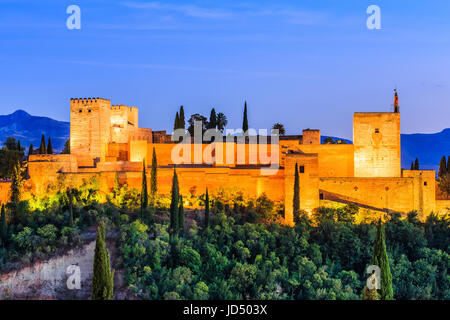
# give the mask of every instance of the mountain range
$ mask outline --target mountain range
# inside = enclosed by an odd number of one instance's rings
[[[70,137],[70,122],[59,121],[46,117],[33,116],[22,110],[18,110],[13,113],[8,115],[0,115],[0,142],[4,143],[9,136],[13,137],[21,141],[21,145],[27,148],[31,142],[35,149],[39,147],[42,134],[45,134],[47,144],[48,137],[51,137],[53,149],[57,152],[62,151],[65,143]],[[403,168],[409,169],[411,162],[418,158],[421,169],[431,169],[438,170],[439,162],[443,155],[450,156],[450,128],[438,133],[430,134],[401,134],[401,163]],[[335,140],[339,140],[341,138],[331,137]],[[352,143],[349,140],[343,139],[348,143]],[[322,137],[322,141],[326,138],[327,137]]]

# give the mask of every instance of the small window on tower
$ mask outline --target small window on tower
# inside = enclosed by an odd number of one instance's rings
[[[82,113],[82,109],[79,109],[79,113]]]
[[[91,113],[91,110],[89,108],[88,113]]]
[[[425,180],[424,185],[425,186],[427,186],[427,182]]]
[[[305,167],[304,166],[300,166],[299,168],[299,172],[302,173],[306,172],[305,171]]]
[[[375,131],[375,133],[379,133],[380,132],[378,128],[376,128]]]

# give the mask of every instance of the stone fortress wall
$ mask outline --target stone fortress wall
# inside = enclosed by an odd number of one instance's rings
[[[278,145],[228,142],[198,145],[191,144],[191,156],[194,160],[194,151],[200,151],[199,164],[192,165],[176,164],[182,194],[203,194],[206,188],[213,192],[219,188],[241,191],[247,196],[256,197],[265,193],[273,201],[284,201],[286,222],[292,224],[293,220],[292,208],[295,162],[300,166],[300,208],[309,212],[320,205],[320,199],[331,199],[355,203],[378,210],[389,210],[405,213],[415,209],[425,215],[446,205],[441,203],[436,207],[434,171],[420,171],[400,170],[400,112],[386,113],[354,113],[354,144],[320,144],[320,130],[304,130],[303,135],[280,137]],[[160,193],[169,195],[174,164],[171,157],[173,149],[182,147],[172,142],[164,132],[156,132],[138,127],[138,108],[112,105],[108,99],[71,99],[70,155],[31,155],[28,164],[31,189],[38,194],[46,192],[48,185],[57,183],[58,179],[75,186],[94,176],[98,176],[100,189],[105,193],[111,191],[117,171],[121,182],[140,190],[143,159],[150,166],[154,147],[158,161],[158,187]],[[274,175],[261,175],[262,160],[258,155],[259,148],[268,148],[271,155],[278,159],[279,168]],[[238,148],[245,148],[245,158],[238,158]]]

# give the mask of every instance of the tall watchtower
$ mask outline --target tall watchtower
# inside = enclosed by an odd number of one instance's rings
[[[82,98],[80,99],[71,99],[70,139],[70,149],[72,154],[77,156],[79,166],[92,166],[95,161],[104,161],[107,153],[108,142],[110,141],[111,113],[111,104],[110,100],[99,98]]]
[[[353,124],[354,158],[355,177],[401,177],[401,171],[400,116],[397,93],[395,90],[394,101],[394,112],[384,113],[355,113]]]

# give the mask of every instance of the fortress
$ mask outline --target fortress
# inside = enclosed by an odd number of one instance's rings
[[[202,164],[176,164],[181,194],[199,195],[204,193],[206,188],[213,192],[219,188],[238,190],[248,197],[257,197],[265,193],[271,200],[284,202],[286,223],[293,224],[292,208],[295,164],[299,165],[300,197],[300,208],[309,212],[320,205],[321,200],[330,200],[357,204],[366,208],[382,211],[393,211],[403,213],[416,210],[424,217],[433,211],[440,210],[442,206],[435,196],[435,172],[424,170],[403,170],[400,163],[400,112],[396,94],[394,112],[382,113],[355,113],[353,120],[353,144],[321,144],[320,130],[303,130],[302,135],[279,137],[279,143],[275,145],[247,142],[243,146],[236,142],[214,142],[215,153],[220,152],[228,159],[235,159],[227,164],[217,163],[213,158],[201,160]],[[153,147],[156,151],[158,163],[158,191],[161,195],[170,193],[174,164],[171,159],[172,150],[176,145],[165,131],[155,131],[138,127],[138,108],[111,104],[110,100],[98,98],[70,99],[70,155],[33,155],[29,157],[28,165],[30,189],[37,195],[45,193],[49,185],[54,184],[61,178],[69,185],[76,186],[94,176],[98,177],[100,191],[109,192],[113,188],[115,176],[118,172],[120,182],[140,190],[144,158],[148,167],[151,163]],[[274,175],[262,175],[258,152],[261,147],[269,148],[269,153],[278,153],[279,168]],[[245,160],[237,161],[236,149],[244,147],[246,152]],[[253,156],[258,159],[256,165],[248,160]],[[201,144],[202,152],[210,145]]]

